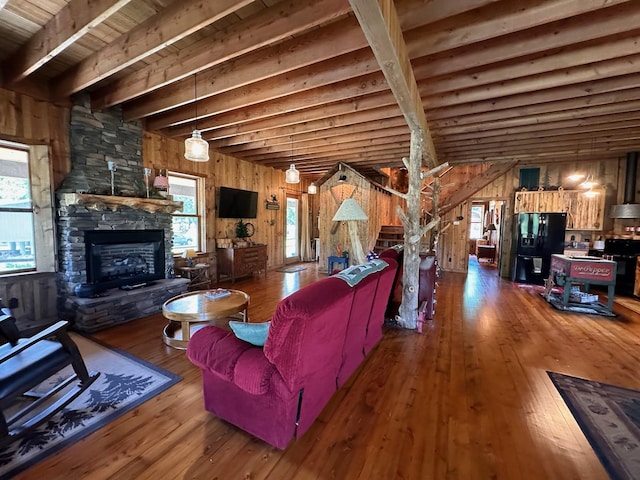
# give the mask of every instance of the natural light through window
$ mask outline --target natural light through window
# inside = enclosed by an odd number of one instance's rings
[[[470,239],[481,239],[483,236],[483,228],[484,206],[480,205],[473,205],[471,208],[470,231]]]
[[[175,253],[180,253],[188,249],[193,249],[197,251],[202,251],[201,238],[201,208],[198,201],[199,195],[198,177],[178,175],[172,173],[168,175],[170,188],[169,189],[174,201],[183,202],[183,208],[172,215],[173,241],[172,251]]]
[[[34,224],[29,173],[29,156],[27,151],[13,148],[0,147],[0,273],[11,273],[21,271],[32,270],[36,268],[34,245]]]

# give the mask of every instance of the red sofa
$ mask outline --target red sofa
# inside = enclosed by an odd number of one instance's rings
[[[338,388],[343,385],[381,338],[381,331],[386,307],[397,266],[393,258],[385,258],[386,268],[365,277],[353,287],[335,276],[320,280],[294,293],[279,303],[273,315],[264,347],[257,347],[236,338],[233,333],[214,326],[204,327],[194,334],[188,345],[187,355],[191,362],[202,369],[205,408],[210,412],[280,449],[284,449],[292,439],[300,437],[312,424]]]

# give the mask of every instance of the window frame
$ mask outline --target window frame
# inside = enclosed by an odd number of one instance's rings
[[[173,226],[173,217],[191,218],[195,218],[198,225],[198,234],[196,251],[206,252],[206,236],[205,213],[206,209],[205,198],[205,179],[199,176],[172,171],[168,171],[167,174],[169,181],[169,193],[171,193],[172,178],[180,178],[195,181],[196,195],[196,214],[187,214],[180,211],[171,212]],[[172,228],[171,250],[173,255],[180,255],[190,248],[189,246],[183,247],[175,247],[174,240],[175,233]]]
[[[482,204],[472,204],[471,207],[469,221],[469,238],[472,240],[476,240],[484,238],[484,224],[485,206]],[[472,236],[472,232],[474,224],[480,224],[480,236],[476,237]],[[473,210],[479,208],[480,208],[480,221],[473,221]]]
[[[55,203],[53,198],[52,177],[52,167],[49,156],[49,147],[45,145],[28,145],[4,140],[0,140],[0,147],[24,151],[28,153],[28,164],[31,204],[31,208],[18,210],[22,212],[27,211],[32,211],[34,238],[35,268],[23,269],[0,272],[0,277],[49,272],[56,272],[58,263],[56,231],[55,226]]]

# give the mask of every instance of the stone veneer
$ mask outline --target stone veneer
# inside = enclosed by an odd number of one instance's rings
[[[162,301],[186,290],[186,283],[176,279],[164,281],[161,285],[167,288],[151,287],[153,292],[142,305],[138,294],[126,294],[116,289],[100,299],[80,299],[74,296],[75,287],[87,281],[86,270],[84,231],[100,229],[115,230],[137,230],[154,229],[165,230],[165,265],[167,273],[173,271],[173,259],[171,251],[172,233],[172,222],[170,213],[152,213],[124,206],[114,211],[90,209],[82,205],[63,205],[58,200],[57,221],[59,270],[58,279],[58,305],[61,316],[71,321],[78,330],[91,331],[161,311]],[[115,182],[116,195],[129,196],[142,196],[144,191],[142,152],[142,128],[140,122],[124,122],[120,108],[95,113],[91,112],[88,96],[78,96],[71,112],[70,142],[71,152],[71,170],[57,193],[73,192],[78,193],[111,194],[111,179],[107,161],[116,162]],[[168,286],[172,281],[177,288]]]

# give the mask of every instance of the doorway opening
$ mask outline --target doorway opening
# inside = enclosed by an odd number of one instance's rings
[[[503,234],[503,221],[505,202],[501,200],[472,200],[469,224],[469,267],[475,267],[492,270],[499,272],[500,270],[501,255],[500,254]]]
[[[284,263],[288,264],[300,262],[300,201],[299,196],[287,193],[286,195],[285,236],[285,246]]]

